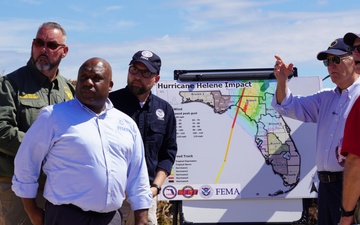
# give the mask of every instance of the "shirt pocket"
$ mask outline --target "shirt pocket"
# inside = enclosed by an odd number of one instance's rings
[[[39,114],[40,110],[44,107],[48,105],[43,99],[39,99],[39,98],[36,99],[20,98],[19,103],[20,101],[19,114],[20,118],[19,123],[19,127],[25,132],[36,119]]]
[[[166,123],[163,121],[156,121],[155,123],[151,123],[149,124],[149,128],[146,139],[146,150],[150,152],[147,152],[153,157],[157,157],[159,150],[163,142],[164,137],[165,135],[166,127]]]

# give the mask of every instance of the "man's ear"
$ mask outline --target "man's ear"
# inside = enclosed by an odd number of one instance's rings
[[[114,83],[112,82],[114,81],[110,81],[109,88],[109,93],[111,91]]]
[[[64,50],[64,51],[62,55],[62,59],[63,58],[67,55],[69,49],[67,45],[63,48]]]

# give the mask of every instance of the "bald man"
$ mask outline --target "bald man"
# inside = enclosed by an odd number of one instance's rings
[[[136,225],[147,225],[147,214],[152,202],[151,193],[149,188],[147,171],[142,140],[136,124],[131,118],[113,107],[112,103],[108,99],[108,94],[113,86],[111,65],[103,58],[91,58],[83,63],[79,70],[76,87],[76,98],[70,101],[44,108],[37,119],[26,134],[15,159],[15,172],[12,189],[23,201],[25,209],[34,225],[50,224],[65,225],[88,225],[92,224],[101,225],[108,225],[116,216],[120,216],[118,211],[125,197],[125,190],[135,213]],[[37,180],[41,166],[47,177],[45,185],[44,196],[47,201],[45,207],[45,212],[36,206],[35,199]]]

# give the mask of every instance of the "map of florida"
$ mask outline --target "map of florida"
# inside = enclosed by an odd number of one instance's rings
[[[286,123],[284,119],[271,106],[271,102],[273,94],[265,92],[259,95],[259,91],[252,92],[249,90],[246,94],[244,88],[242,93],[231,95],[224,95],[219,91],[182,91],[178,93],[182,98],[182,104],[187,103],[192,103],[196,102],[205,104],[212,108],[215,113],[222,114],[229,110],[236,110],[233,124],[237,123],[236,118],[241,117],[256,127],[252,133],[255,144],[265,160],[266,164],[271,166],[274,173],[280,176],[286,189],[277,191],[276,193],[269,193],[270,196],[280,195],[288,192],[295,188],[300,179],[300,155],[291,137],[290,133],[291,129]],[[240,124],[245,130],[247,126]]]

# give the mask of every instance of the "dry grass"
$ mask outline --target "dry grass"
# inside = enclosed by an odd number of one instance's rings
[[[312,199],[308,200],[310,201],[308,210],[309,216],[308,221],[308,225],[316,225],[318,221],[317,218],[318,211],[317,208],[317,199]]]
[[[158,201],[157,216],[159,225],[172,225],[173,223],[173,219],[172,204],[166,201]],[[178,219],[178,223],[179,225],[179,221]]]
[[[158,201],[158,210],[157,208],[158,224],[161,225],[173,225],[173,213],[172,204],[166,201]],[[297,224],[310,225],[316,225],[317,223],[317,200],[315,199],[309,199],[308,218],[308,219],[307,223],[299,223]],[[178,221],[177,225],[180,225],[180,220],[179,217],[177,221]]]

